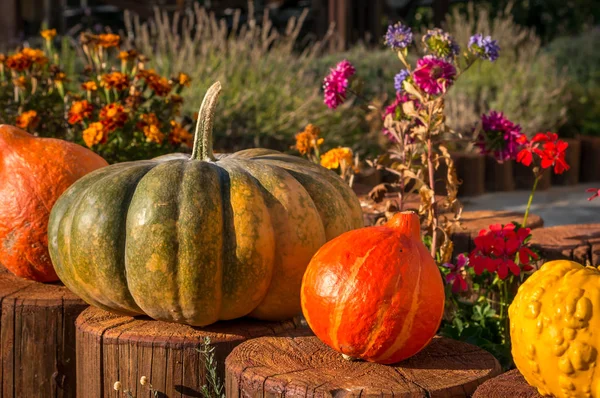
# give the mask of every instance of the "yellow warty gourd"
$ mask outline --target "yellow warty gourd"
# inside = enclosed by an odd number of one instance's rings
[[[537,388],[541,395],[553,395],[558,398],[600,398],[600,372],[596,369],[600,343],[600,271],[592,267],[585,267],[575,262],[564,260],[559,260],[546,263],[521,286],[509,310],[512,353],[516,365],[529,384]]]

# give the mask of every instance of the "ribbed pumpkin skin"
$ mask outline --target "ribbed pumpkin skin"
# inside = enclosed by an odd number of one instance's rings
[[[370,227],[347,232],[325,244],[315,255],[308,266],[303,279],[301,295],[303,313],[311,329],[323,342],[339,352],[349,356],[383,364],[396,363],[417,353],[429,343],[436,333],[442,318],[444,306],[444,288],[439,270],[420,238],[420,226],[418,216],[413,213],[399,213],[384,226]]]
[[[264,149],[252,149],[221,157],[215,161],[193,160],[183,155],[171,155],[148,161],[132,162],[113,165],[86,176],[71,187],[54,206],[49,225],[50,253],[57,272],[64,284],[90,304],[111,311],[127,314],[146,314],[156,319],[200,326],[248,315],[259,319],[272,320],[286,319],[300,312],[300,286],[305,269],[313,254],[327,241],[349,230],[363,226],[360,203],[348,186],[334,173],[303,159]]]
[[[17,276],[42,282],[49,282],[58,280],[48,253],[47,236],[47,227],[50,210],[57,199],[72,183],[89,172],[108,165],[102,158],[84,147],[68,142],[56,139],[36,137],[16,127],[0,124],[0,263]]]

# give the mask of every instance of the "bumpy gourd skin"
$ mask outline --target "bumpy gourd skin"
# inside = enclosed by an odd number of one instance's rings
[[[537,388],[541,395],[553,395],[558,398],[600,397],[600,376],[597,369],[598,351],[600,344],[600,314],[596,313],[600,305],[600,273],[596,268],[583,266],[571,261],[559,260],[546,263],[522,285],[509,309],[512,352],[515,363],[529,384]]]

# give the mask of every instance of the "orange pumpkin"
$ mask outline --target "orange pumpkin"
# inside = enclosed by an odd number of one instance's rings
[[[420,224],[418,216],[411,212],[396,214],[386,225],[359,229],[347,232],[325,244],[313,257],[304,275],[301,293],[301,302],[304,315],[313,332],[325,343],[337,351],[348,356],[385,364],[396,363],[417,353],[429,343],[436,333],[443,315],[445,297],[443,284],[439,270],[420,237]]]
[[[50,210],[60,195],[75,181],[89,172],[107,165],[106,161],[91,151],[79,145],[56,139],[35,137],[24,131],[12,126],[0,125],[0,263],[16,275],[41,282],[48,282],[58,280],[48,252],[47,228]]]

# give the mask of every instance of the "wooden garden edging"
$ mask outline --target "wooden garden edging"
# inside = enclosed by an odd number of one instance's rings
[[[509,397],[514,398],[540,398],[542,397],[538,392],[536,388],[529,385],[521,374],[517,369],[515,369],[487,381],[478,387],[473,396],[473,398],[505,398]]]
[[[473,239],[478,236],[480,230],[484,229],[488,229],[491,224],[507,224],[513,222],[522,223],[524,213],[505,211],[499,211],[483,210],[481,211],[468,211],[462,213],[461,222],[461,226],[452,234],[451,238],[454,244],[454,251],[455,255],[465,252],[471,252],[474,248]],[[543,219],[539,216],[531,213],[528,215],[527,226],[533,230],[542,227],[544,224]]]
[[[395,365],[381,365],[360,361],[348,361],[325,345],[307,330],[299,330],[272,337],[264,337],[247,341],[235,348],[226,360],[226,383],[227,397],[318,397],[341,396],[348,397],[387,396],[416,397],[462,397],[470,396],[482,382],[499,374],[501,369],[496,359],[490,354],[479,348],[462,342],[436,337],[429,346],[415,356]]]
[[[592,265],[596,265],[600,264],[600,224],[580,224],[576,225],[563,225],[539,229],[532,231],[532,238],[530,242],[532,247],[540,251],[541,256],[546,260],[567,259],[579,262],[584,265],[589,261]]]
[[[143,387],[138,383],[141,377],[146,376],[160,396],[167,397],[185,396],[196,397],[202,396],[199,390],[205,383],[205,367],[204,356],[199,350],[202,346],[205,337],[209,337],[214,350],[218,376],[224,381],[224,366],[225,358],[235,346],[251,338],[272,335],[299,327],[300,323],[296,320],[281,322],[266,322],[244,319],[217,323],[204,328],[197,328],[186,325],[158,321],[145,317],[132,317],[116,315],[90,306],[78,318],[76,323],[77,347],[78,397],[92,397],[96,398],[118,396],[113,388],[115,381],[120,381],[124,389],[129,389],[135,397],[148,396],[148,387]]]
[[[62,398],[75,397],[76,389],[75,319],[88,305],[60,284],[43,284],[23,279],[8,273],[0,273],[0,390],[0,397],[35,397]]]

